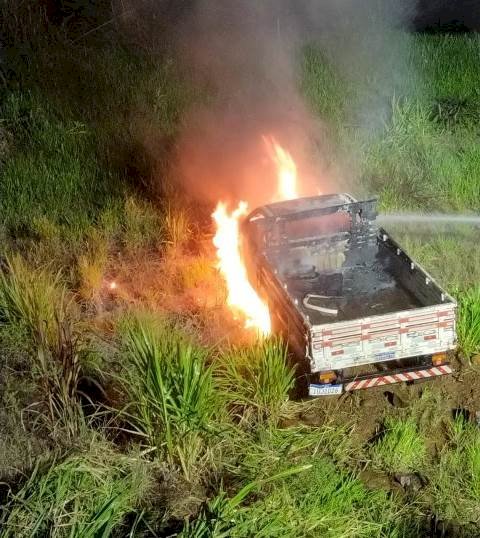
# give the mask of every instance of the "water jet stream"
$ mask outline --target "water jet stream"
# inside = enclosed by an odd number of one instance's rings
[[[407,213],[391,213],[389,214],[381,214],[377,216],[377,221],[380,225],[391,224],[418,224],[420,223],[436,225],[447,224],[464,224],[476,226],[480,226],[480,215],[446,214],[429,214]]]

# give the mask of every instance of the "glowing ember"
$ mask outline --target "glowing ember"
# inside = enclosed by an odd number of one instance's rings
[[[117,287],[117,283],[115,281],[111,281],[108,286],[110,290],[114,291]]]
[[[241,257],[239,245],[239,219],[246,214],[248,206],[246,202],[240,202],[237,208],[229,214],[224,203],[220,202],[212,216],[216,224],[217,229],[213,242],[217,250],[218,266],[227,284],[228,296],[228,304],[235,310],[241,312],[246,319],[246,327],[253,327],[266,336],[270,331],[270,317],[268,307],[259,297],[249,282],[244,264]]]
[[[266,143],[269,154],[276,166],[277,170],[277,176],[278,180],[277,191],[275,199],[278,201],[289,200],[295,199],[299,197],[297,190],[297,170],[296,165],[290,153],[280,146],[276,141],[274,137],[263,137],[265,143]]]

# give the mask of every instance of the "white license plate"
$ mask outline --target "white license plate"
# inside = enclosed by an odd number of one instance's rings
[[[387,352],[377,353],[375,354],[375,358],[378,360],[389,360],[395,358],[396,353],[394,351],[392,352]]]
[[[342,394],[343,388],[343,384],[324,384],[320,385],[316,384],[309,384],[309,396],[319,396],[334,395],[338,395]]]

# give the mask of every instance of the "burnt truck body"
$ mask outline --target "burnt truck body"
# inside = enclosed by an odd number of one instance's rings
[[[447,356],[456,346],[455,316],[456,303],[423,268],[410,258],[385,230],[376,225],[376,199],[357,201],[347,193],[302,198],[257,207],[241,224],[242,249],[250,282],[269,306],[273,332],[286,338],[298,361],[298,376],[311,397],[407,381],[429,378],[452,373]]]

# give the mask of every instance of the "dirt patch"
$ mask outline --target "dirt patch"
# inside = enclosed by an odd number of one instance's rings
[[[417,382],[411,385],[399,384],[348,393],[335,397],[318,398],[299,415],[299,420],[307,425],[322,426],[327,420],[339,425],[349,425],[354,443],[364,444],[376,436],[386,414],[395,410],[402,410],[415,413],[425,429],[429,429],[428,447],[433,453],[443,445],[445,437],[444,424],[453,417],[454,410],[462,409],[471,420],[476,420],[480,411],[480,368],[471,366],[457,359],[453,365],[455,374],[430,381]],[[424,397],[425,391],[428,391],[428,399]]]

